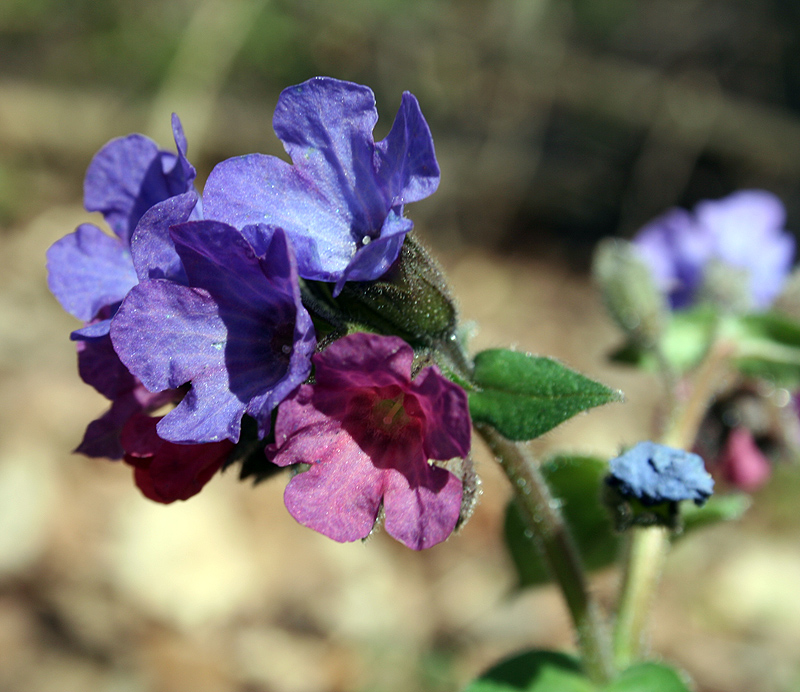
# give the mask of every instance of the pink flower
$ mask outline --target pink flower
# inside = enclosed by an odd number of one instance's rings
[[[769,478],[771,474],[771,465],[756,445],[751,432],[743,428],[734,428],[730,433],[721,455],[717,462],[721,476],[732,485],[744,491],[751,492],[762,486]]]
[[[435,366],[425,367],[413,381],[410,376],[414,352],[401,338],[359,333],[344,337],[313,357],[316,373],[315,385],[303,385],[280,404],[275,429],[275,444],[267,446],[267,457],[279,467],[303,462],[312,466],[289,481],[284,497],[288,511],[299,522],[341,543],[364,538],[370,533],[383,505],[386,532],[412,549],[428,548],[446,539],[454,529],[459,516],[462,494],[462,482],[448,470],[429,464],[429,459],[445,460],[469,453],[471,427],[466,392],[441,375]]]
[[[157,502],[168,504],[178,500],[185,500],[198,493],[221,467],[234,447],[233,443],[226,439],[218,442],[199,444],[176,444],[164,440],[157,436],[156,425],[162,418],[136,414],[130,418],[123,428],[120,439],[125,452],[124,461],[135,468],[134,477],[137,486],[146,497]]]

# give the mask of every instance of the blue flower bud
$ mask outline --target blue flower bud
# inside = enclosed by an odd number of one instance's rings
[[[706,471],[701,457],[692,453],[646,441],[638,444],[620,456],[610,461],[610,473],[605,482],[615,488],[623,498],[638,500],[643,506],[651,506],[666,502],[676,502],[684,500],[692,500],[698,505],[703,505],[713,492],[714,481]]]

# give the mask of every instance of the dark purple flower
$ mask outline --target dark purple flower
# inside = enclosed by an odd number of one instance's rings
[[[234,448],[233,443],[228,440],[200,445],[178,445],[163,440],[157,434],[156,429],[159,418],[136,414],[127,421],[121,435],[121,443],[125,450],[124,461],[134,467],[134,478],[137,486],[147,498],[165,504],[187,499],[198,493],[222,466]]]
[[[748,293],[752,307],[756,309],[766,309],[780,292],[791,268],[795,247],[794,237],[784,231],[785,212],[781,201],[769,192],[758,190],[743,190],[720,200],[699,202],[692,213],[679,209],[673,209],[644,227],[633,241],[650,266],[658,286],[669,298],[673,308],[683,308],[692,304],[704,282],[709,265],[713,262],[746,271],[749,280]]]
[[[255,154],[229,159],[216,166],[209,177],[204,190],[205,215],[242,228],[247,225],[266,224],[283,228],[291,239],[296,252],[300,277],[338,283],[334,292],[338,293],[345,281],[365,281],[379,278],[397,257],[406,235],[414,224],[403,217],[403,204],[420,200],[435,192],[439,182],[439,170],[429,129],[415,97],[406,91],[392,128],[385,140],[375,143],[371,132],[377,121],[374,95],[368,87],[321,76],[282,91],[272,123],[294,165],[272,156]]]
[[[295,261],[286,235],[279,229],[260,229],[260,236],[270,238],[258,256],[241,232],[228,225],[213,221],[194,221],[172,226],[171,235],[188,280],[188,286],[162,278],[144,280],[131,290],[112,321],[111,334],[114,348],[124,365],[152,392],[192,385],[180,404],[158,424],[158,434],[166,440],[178,443],[205,443],[226,439],[238,441],[242,416],[246,413],[258,421],[260,436],[266,435],[271,426],[271,412],[283,398],[308,377],[315,338],[311,320],[301,301]]]
[[[616,488],[624,498],[635,498],[647,507],[665,502],[676,502],[684,500],[692,500],[699,505],[703,504],[713,492],[714,483],[711,477],[706,471],[702,458],[696,454],[647,441],[638,444],[620,456],[610,461],[610,473],[606,480],[609,485]]]
[[[430,459],[444,460],[468,454],[471,428],[466,392],[440,375],[435,366],[425,367],[412,382],[411,373],[413,350],[398,337],[356,333],[336,341],[314,357],[316,383],[302,386],[280,405],[275,430],[275,444],[267,447],[267,457],[280,467],[301,462],[312,466],[292,479],[285,490],[285,504],[295,520],[341,543],[366,537],[372,530],[382,505],[387,533],[413,549],[428,548],[446,539],[455,528],[461,507],[462,483],[453,473],[429,463]]]

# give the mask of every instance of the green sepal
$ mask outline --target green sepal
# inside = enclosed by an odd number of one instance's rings
[[[561,509],[586,568],[590,570],[600,569],[613,564],[619,552],[620,537],[615,533],[608,512],[601,502],[601,489],[608,466],[607,461],[598,458],[583,456],[557,456],[542,464],[541,471]],[[505,520],[504,537],[517,573],[519,588],[544,584],[550,582],[551,577],[535,545],[527,533],[527,528],[513,499],[507,506]]]
[[[454,302],[441,269],[438,264],[412,235],[407,235],[398,258],[384,275],[375,281],[363,282],[347,282],[339,296],[330,302],[341,312],[340,319],[346,322],[369,326],[371,331],[399,336],[415,346],[432,344],[449,338],[456,332],[457,314]]]
[[[491,349],[479,353],[475,358],[472,382],[475,387],[469,393],[470,412],[474,421],[490,424],[508,439],[519,441],[530,440],[543,434],[580,412],[609,402],[622,400],[622,394],[586,377],[551,359],[503,349]]]

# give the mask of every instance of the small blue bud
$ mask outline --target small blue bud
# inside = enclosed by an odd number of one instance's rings
[[[636,499],[644,506],[651,506],[665,502],[676,502],[684,500],[692,500],[698,505],[703,505],[713,492],[714,481],[705,469],[703,459],[696,454],[646,441],[638,444],[622,455],[610,461],[610,474],[605,481],[627,499]]]

